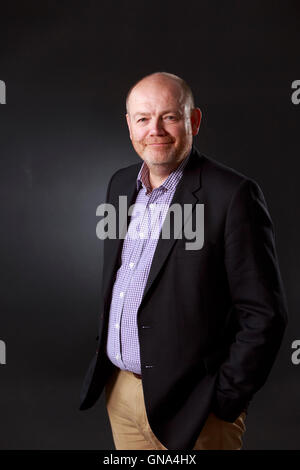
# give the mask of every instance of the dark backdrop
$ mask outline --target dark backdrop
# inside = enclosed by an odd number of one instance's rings
[[[291,363],[291,342],[300,337],[300,322],[298,314],[299,280],[299,123],[300,105],[292,104],[292,82],[300,78],[299,61],[299,2],[238,1],[140,2],[132,1],[107,3],[96,1],[69,2],[63,1],[23,2],[0,5],[0,79],[5,81],[7,89],[7,105],[0,105],[1,221],[0,337],[6,344],[6,364],[0,365],[0,449],[114,449],[103,397],[88,411],[78,411],[80,387],[89,362],[95,351],[101,278],[101,242],[96,236],[96,207],[103,202],[108,180],[114,170],[140,161],[131,146],[125,122],[125,96],[129,87],[143,75],[156,71],[167,71],[183,77],[192,87],[197,103],[203,111],[203,123],[195,142],[200,151],[255,179],[263,189],[275,226],[278,255],[289,304],[290,321],[280,353],[266,385],[256,396],[249,409],[244,449],[299,449],[300,404],[300,367]]]

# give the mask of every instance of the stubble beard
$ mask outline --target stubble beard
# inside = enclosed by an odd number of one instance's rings
[[[157,166],[171,166],[178,162],[182,161],[183,157],[187,155],[187,150],[186,146],[182,148],[178,149],[174,148],[157,150],[151,151],[148,146],[139,143],[135,143],[134,147],[139,156],[144,160],[147,165],[159,167]]]

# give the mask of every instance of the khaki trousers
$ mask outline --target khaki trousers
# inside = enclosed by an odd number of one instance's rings
[[[105,386],[105,400],[112,431],[113,438],[116,450],[168,450],[160,442],[151,430],[147,417],[144,400],[142,380],[133,374],[132,372],[116,369]],[[212,413],[210,413],[200,434],[195,443],[194,450],[240,450],[242,447],[242,439],[243,435],[246,430],[245,423],[246,413],[242,412],[235,422],[231,423],[222,420],[218,418]]]

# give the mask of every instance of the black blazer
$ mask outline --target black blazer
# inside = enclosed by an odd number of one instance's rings
[[[261,190],[255,181],[203,155],[193,146],[191,155],[173,197],[172,204],[204,204],[204,244],[201,250],[186,251],[184,238],[159,239],[137,317],[144,398],[149,423],[155,435],[167,449],[192,450],[208,415],[212,411],[221,419],[232,422],[247,408],[252,397],[265,383],[281,344],[287,321],[287,306],[276,254],[273,225]],[[83,410],[92,407],[100,395],[108,378],[115,368],[105,353],[109,312],[113,284],[120,262],[123,239],[105,239],[104,244],[103,290],[97,350],[90,364],[82,385],[79,409]],[[119,195],[128,195],[128,205],[133,204],[137,195],[136,178],[142,162],[117,171],[111,178],[107,192],[107,201],[118,208]]]

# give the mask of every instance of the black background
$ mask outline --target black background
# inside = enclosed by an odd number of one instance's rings
[[[197,105],[203,110],[203,121],[195,143],[200,151],[255,179],[262,188],[275,225],[278,256],[289,305],[289,324],[279,356],[266,384],[250,404],[244,449],[299,449],[300,404],[300,368],[291,363],[291,341],[300,338],[300,323],[298,314],[299,280],[299,119],[300,107],[291,102],[291,83],[300,77],[299,63],[300,13],[298,2],[240,1],[139,2],[135,1],[107,3],[96,1],[69,2],[61,1],[0,3],[0,79],[5,81],[7,89],[7,105],[0,105],[0,176],[1,223],[0,338],[5,341],[7,350],[6,364],[0,366],[0,449],[114,449],[103,397],[88,411],[78,411],[80,387],[89,362],[95,350],[98,321],[98,308],[101,280],[101,242],[96,236],[96,207],[103,202],[109,177],[117,169],[140,161],[131,146],[125,121],[125,96],[130,86],[142,76],[155,71],[166,71],[183,77],[193,89]]]

